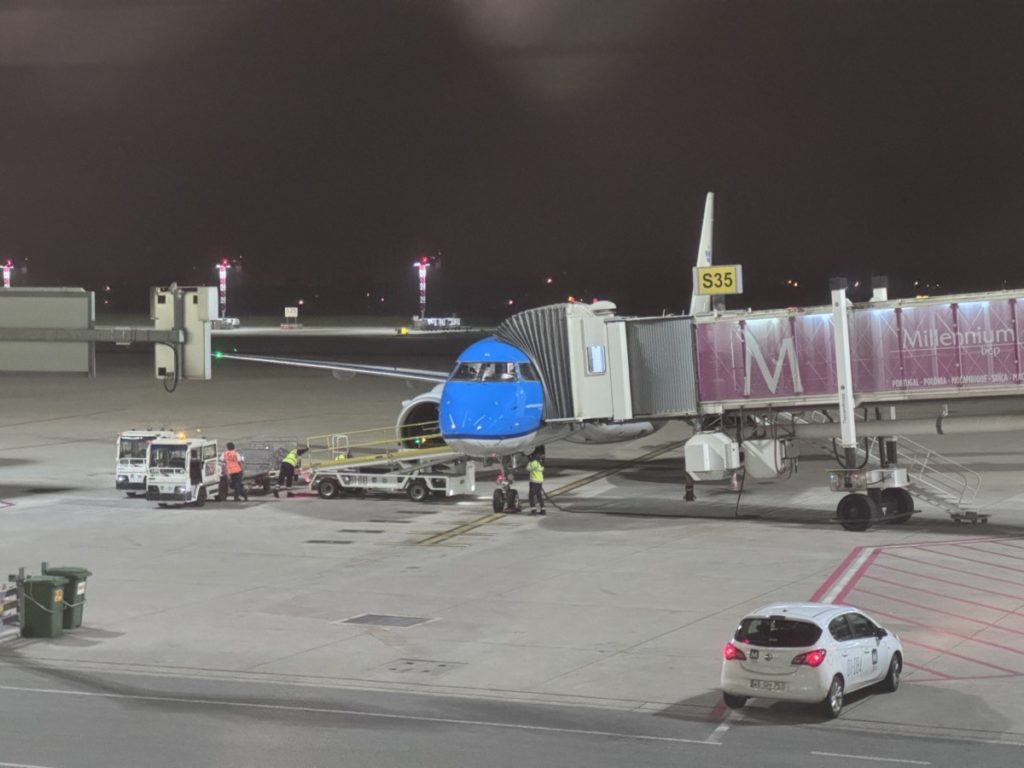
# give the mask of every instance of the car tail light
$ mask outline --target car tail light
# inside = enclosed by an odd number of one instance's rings
[[[794,657],[791,663],[794,665],[806,665],[812,667],[817,667],[821,665],[826,656],[826,649],[817,649],[812,651],[800,654]]]
[[[743,651],[738,648],[731,643],[727,643],[723,649],[723,656],[726,661],[731,660],[746,660],[747,658]]]

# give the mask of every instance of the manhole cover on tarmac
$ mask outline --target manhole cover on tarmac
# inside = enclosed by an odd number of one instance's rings
[[[427,676],[436,677],[459,667],[466,665],[462,662],[455,662],[421,659],[410,659],[402,658],[385,664],[381,669],[397,674],[416,676]]]
[[[306,543],[315,544],[337,544],[342,545],[354,543],[352,540],[339,540],[317,539],[312,540],[307,540]]]
[[[369,625],[399,627],[410,627],[430,621],[432,620],[427,618],[390,615],[376,614],[365,614],[334,622],[337,623],[367,624]]]

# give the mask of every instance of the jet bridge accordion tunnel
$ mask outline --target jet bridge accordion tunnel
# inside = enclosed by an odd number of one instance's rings
[[[698,409],[697,380],[695,364],[693,318],[686,317],[625,318],[616,316],[614,303],[603,301],[592,304],[557,304],[524,311],[505,320],[496,330],[496,337],[521,349],[536,367],[544,388],[546,423],[618,422],[666,419],[697,415]]]

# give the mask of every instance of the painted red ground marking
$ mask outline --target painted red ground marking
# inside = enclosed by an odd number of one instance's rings
[[[973,538],[953,539],[940,541],[932,543],[911,542],[881,545],[886,549],[915,548],[919,548],[933,546],[945,546],[965,544],[973,544],[993,542],[1002,542],[1020,540],[1024,547],[1024,537],[1017,537],[1011,538],[1005,537]]]
[[[994,564],[989,561],[938,551],[931,546],[922,546],[921,549],[945,557],[957,559],[980,564],[1003,571],[1008,571],[1024,573],[1024,568],[1016,568],[1009,566],[1002,566]]]
[[[810,602],[819,602],[832,586],[845,572],[850,565],[859,555],[864,548],[859,547],[852,550],[850,553],[810,598]]]
[[[1009,676],[1021,676],[1021,672],[1002,667],[970,657],[948,650],[944,650],[916,640],[901,638],[905,646],[908,645],[919,647],[933,652],[938,653],[942,656],[951,656],[971,663],[1005,672]],[[951,675],[951,679],[955,679]]]
[[[916,670],[920,670],[946,680],[954,679],[952,676],[924,666],[922,665],[912,663],[904,660],[904,667],[908,667]],[[916,682],[924,682],[918,678],[914,678]]]
[[[968,585],[966,585],[962,582],[946,579],[936,576],[925,576],[919,572],[915,572],[876,562],[875,567],[909,575],[928,579],[930,581],[935,581],[975,591],[988,593],[997,596],[1013,599],[1020,601],[1024,601],[1024,596],[1017,594],[1004,593],[989,589]]]
[[[1024,550],[1024,540],[1019,545],[1012,542],[1021,540],[986,540],[999,545],[1006,546],[1010,547],[1016,550]]]
[[[948,616],[987,627],[1000,630],[1011,634],[1024,635],[1024,630],[1015,630],[989,622],[976,619],[960,614],[924,605],[890,595],[885,594],[881,594],[864,589],[858,589],[860,593],[903,604],[930,612]],[[1004,615],[1009,612],[1003,611]]]
[[[715,706],[711,709],[706,720],[710,722],[716,722],[722,720],[725,713],[726,707],[725,703],[723,699],[719,699]]]
[[[974,544],[962,544],[957,545],[962,548],[980,552],[997,557],[1021,561],[1022,559],[1021,554],[1012,554],[997,552],[987,549],[985,549]]]
[[[913,625],[934,633],[958,638],[966,641],[996,648],[1018,655],[1024,655],[1024,651],[997,643],[980,639],[975,636],[971,636],[932,626],[898,615],[875,609],[867,610],[874,615],[884,616],[897,621]],[[945,653],[952,653],[948,651],[939,651]],[[978,660],[979,664],[987,664]],[[1020,672],[1014,672],[1014,674],[1024,674]]]
[[[887,580],[867,573],[866,578],[875,581],[885,584],[905,589],[932,595],[945,599],[964,603],[999,612],[1005,615],[1020,615],[1024,616],[1024,612],[1019,611],[1015,609],[1008,609],[964,598],[954,597],[946,593],[939,592],[921,587],[911,586],[901,582]]]
[[[974,571],[965,570],[946,565],[923,561],[890,552],[886,556],[897,558],[923,566],[940,569],[944,571],[949,571],[966,574],[976,578],[980,578],[989,581],[996,581],[1024,588],[1024,586],[1021,582],[1002,578],[994,576],[983,576]]]
[[[873,563],[879,554],[879,550],[875,549],[853,575],[849,581],[836,596],[835,603],[843,603],[847,596],[854,588]]]

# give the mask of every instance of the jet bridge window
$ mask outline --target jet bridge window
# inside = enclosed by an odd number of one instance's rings
[[[587,348],[587,368],[588,374],[597,375],[603,374],[607,372],[605,347],[602,345],[589,345]]]

